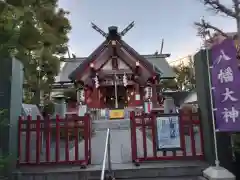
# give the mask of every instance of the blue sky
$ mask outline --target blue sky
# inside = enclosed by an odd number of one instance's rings
[[[72,25],[72,30],[70,34],[70,49],[78,56],[88,56],[104,39],[102,36],[92,29],[90,23],[93,22],[101,28],[106,31],[109,26],[114,25],[118,26],[120,31],[121,30],[126,27],[131,21],[135,21],[135,27],[124,36],[125,41],[141,54],[150,54],[160,49],[162,37],[165,41],[163,53],[171,53],[171,57],[170,60],[174,60],[180,57],[183,57],[189,54],[193,54],[200,46],[200,39],[196,35],[196,29],[193,24],[194,21],[198,21],[203,15],[207,21],[209,21],[226,31],[232,32],[236,30],[235,22],[229,18],[215,15],[214,13],[207,11],[205,7],[197,0],[60,0],[59,6],[71,12],[70,13],[69,18]],[[224,2],[231,2],[228,0],[221,0]]]

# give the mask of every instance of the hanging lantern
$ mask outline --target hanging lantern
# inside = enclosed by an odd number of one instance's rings
[[[145,93],[146,91],[145,96],[146,99],[150,99],[152,96],[152,88],[149,86],[148,85],[145,89]]]
[[[98,88],[100,86],[97,74],[94,79],[95,83],[95,87]]]
[[[149,96],[151,99],[152,95],[152,87],[149,87]]]
[[[126,87],[128,85],[127,78],[126,74],[124,72],[123,79],[123,85]]]
[[[145,87],[145,99],[148,99],[149,98],[149,94],[148,87]]]
[[[81,101],[85,101],[85,95],[84,90],[80,90],[80,99]]]

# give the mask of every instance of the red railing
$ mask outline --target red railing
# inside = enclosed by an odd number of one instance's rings
[[[200,120],[198,113],[193,113],[189,111],[182,111],[178,114],[158,114],[156,113],[140,115],[136,115],[132,111],[130,116],[131,124],[131,137],[132,157],[132,161],[138,164],[139,162],[146,161],[169,160],[175,160],[198,159],[203,159],[204,150],[203,147],[203,135]],[[157,126],[157,121],[158,117],[168,117],[171,116],[177,116],[179,120],[179,142],[180,146],[177,148],[163,148],[159,147],[158,138],[158,133],[159,129]]]
[[[24,165],[57,164],[77,164],[85,168],[90,163],[91,159],[91,134],[90,117],[87,113],[84,117],[80,117],[76,115],[68,115],[64,118],[60,118],[57,114],[56,118],[52,119],[49,118],[43,119],[39,116],[34,121],[29,115],[26,120],[22,117],[19,117],[18,136],[18,165]]]

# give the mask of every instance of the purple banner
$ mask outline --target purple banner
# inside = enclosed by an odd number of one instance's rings
[[[238,63],[236,57],[237,52],[234,43],[232,39],[226,39],[220,44],[213,46],[211,50],[210,66],[213,97],[214,109],[215,114],[216,130],[218,131],[231,132],[235,132],[240,131],[240,70],[238,67]]]

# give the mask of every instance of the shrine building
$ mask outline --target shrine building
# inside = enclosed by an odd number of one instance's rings
[[[58,77],[58,81],[54,85],[55,92],[61,92],[72,91],[74,95],[67,102],[67,111],[83,105],[91,110],[96,109],[101,109],[105,111],[106,109],[115,110],[126,110],[130,111],[136,108],[142,109],[147,108],[151,110],[157,109],[162,111],[164,99],[162,95],[162,88],[160,83],[162,79],[172,79],[176,76],[166,60],[171,54],[159,54],[141,55],[123,40],[123,37],[129,29],[133,27],[132,23],[121,32],[118,32],[118,28],[114,26],[108,27],[108,33],[103,32],[100,28],[93,24],[93,28],[103,35],[105,39],[88,57],[72,58],[66,58],[65,63]]]

